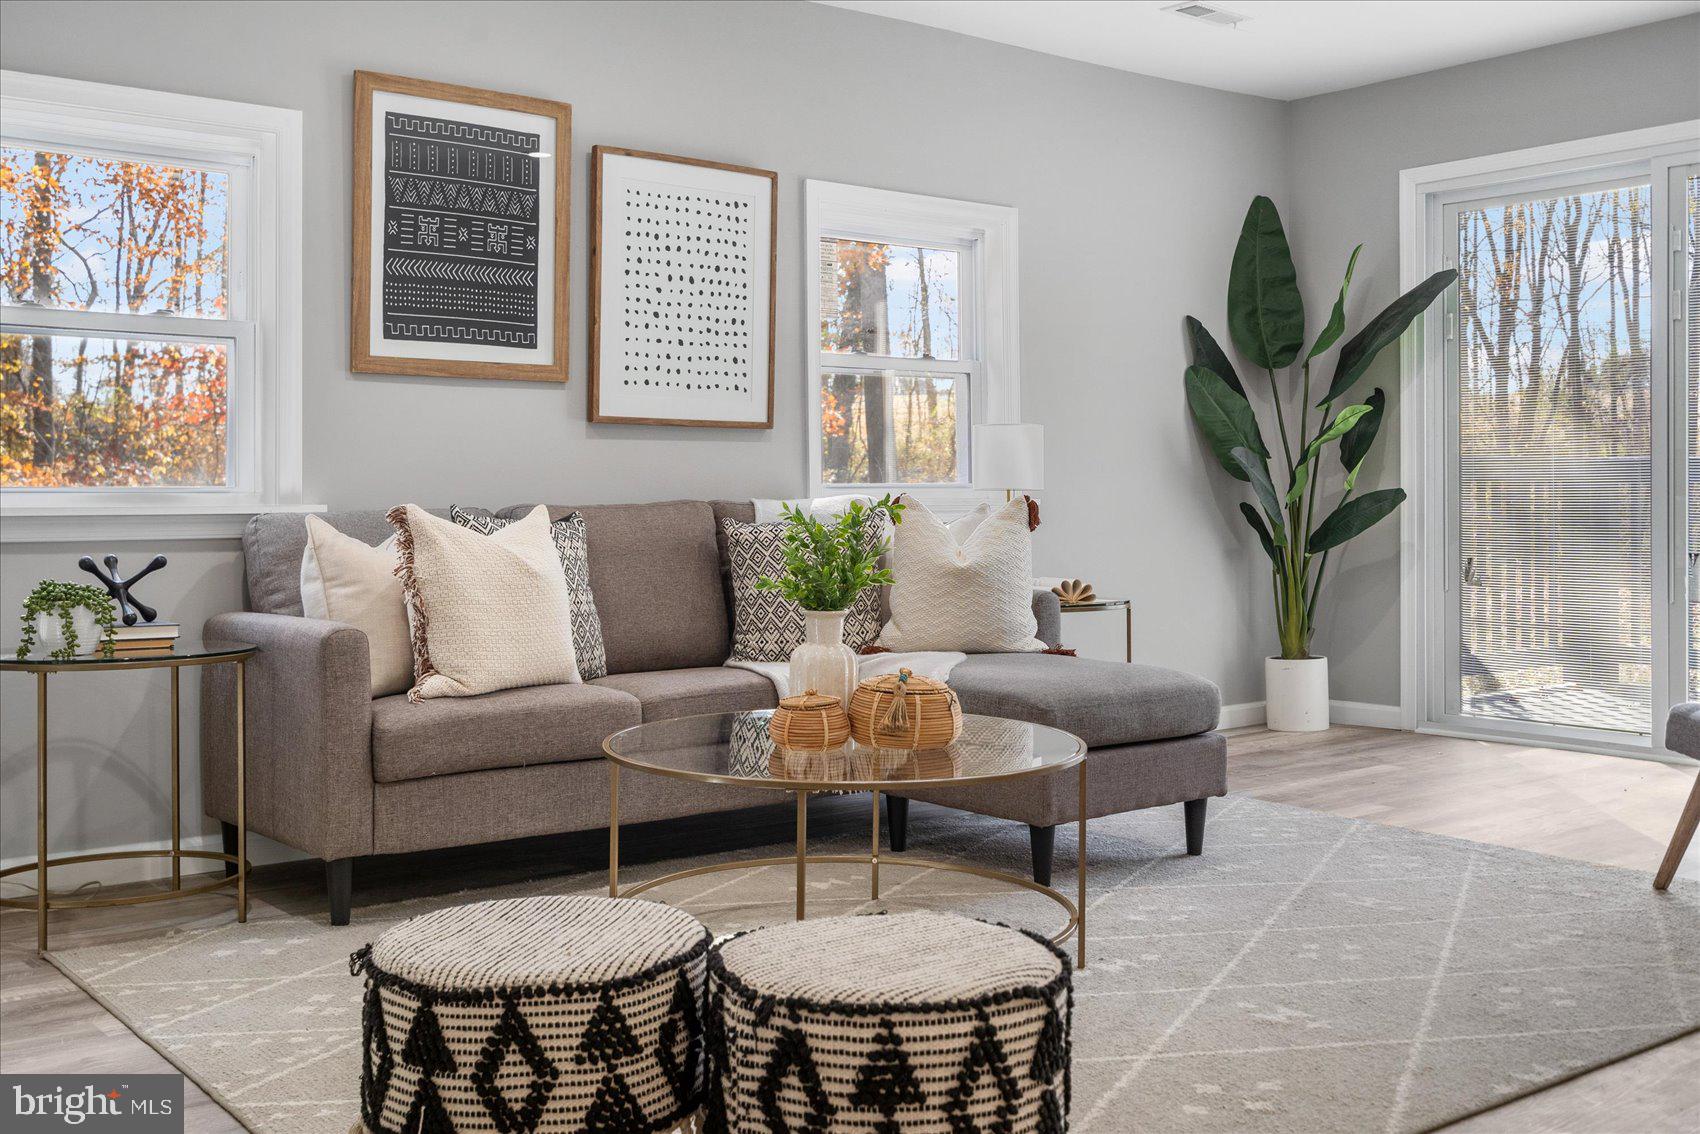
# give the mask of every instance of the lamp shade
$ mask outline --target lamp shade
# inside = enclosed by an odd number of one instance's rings
[[[976,489],[1041,490],[1044,486],[1044,459],[1043,426],[1031,424],[975,424],[972,435],[972,483]]]

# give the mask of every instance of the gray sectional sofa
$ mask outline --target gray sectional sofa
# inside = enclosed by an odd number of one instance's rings
[[[252,519],[243,536],[249,612],[218,614],[205,625],[206,636],[255,642],[262,650],[247,666],[248,822],[251,830],[325,860],[331,922],[347,923],[354,859],[606,827],[609,788],[600,745],[607,734],[645,720],[773,707],[774,689],[760,674],[723,666],[730,643],[729,598],[718,535],[720,517],[754,520],[749,501],[674,501],[631,505],[550,506],[553,519],[577,509],[586,515],[590,574],[606,642],[609,676],[586,684],[534,687],[412,704],[403,696],[371,697],[366,637],[351,626],[303,617],[298,581],[306,530],[299,514],[264,514]],[[1075,733],[1089,743],[1089,818],[1158,805],[1185,804],[1188,851],[1201,853],[1205,801],[1225,791],[1225,743],[1217,733],[1219,691],[1202,678],[1161,668],[1040,654],[972,655],[951,674],[964,710],[1051,724]],[[1054,826],[1077,819],[1074,776],[1056,776],[1054,784],[906,794],[1025,823],[1032,828],[1035,877],[1048,879]],[[201,704],[202,799],[234,842],[233,667],[206,669]],[[774,803],[770,791],[715,790],[672,778],[631,776],[622,790],[622,822],[640,822]],[[376,544],[392,533],[381,511],[325,515],[338,530]],[[1054,595],[1034,593],[1041,639],[1056,644],[1062,619]],[[907,799],[893,796],[887,826],[895,850],[906,840]]]

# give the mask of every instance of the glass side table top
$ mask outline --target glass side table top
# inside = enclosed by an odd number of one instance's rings
[[[207,664],[241,659],[255,654],[258,648],[247,643],[180,637],[168,647],[129,650],[118,648],[110,658],[101,652],[81,653],[65,660],[49,657],[52,648],[38,643],[33,653],[21,659],[17,656],[18,643],[11,642],[0,655],[0,669],[32,671],[43,669],[113,668],[139,668]]]
[[[895,784],[986,782],[1057,771],[1079,765],[1087,748],[1081,739],[1057,728],[994,717],[964,714],[962,735],[948,747],[933,749],[893,749],[866,747],[852,740],[831,751],[779,749],[767,733],[771,709],[751,712],[693,716],[643,723],[610,735],[602,746],[610,759],[621,766],[678,778],[781,790],[869,790]]]

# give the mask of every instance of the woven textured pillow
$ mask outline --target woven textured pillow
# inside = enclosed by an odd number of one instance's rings
[[[342,533],[316,515],[305,516],[307,537],[299,573],[303,610],[305,617],[341,622],[363,631],[368,639],[370,694],[375,697],[405,692],[414,681],[413,658],[402,587],[394,572],[398,557],[395,536],[376,547]]]
[[[1037,652],[1047,648],[1037,637],[1037,622],[1032,607],[1032,549],[1026,498],[1017,497],[992,509],[963,539],[912,497],[906,497],[904,517],[894,536],[891,564],[896,583],[890,588],[890,619],[879,637],[879,644],[898,651]]]
[[[416,681],[408,696],[413,701],[442,696],[470,696],[514,687],[581,682],[574,656],[571,623],[572,603],[550,531],[546,508],[541,507],[487,537],[411,504],[395,507],[386,516],[397,530],[400,559],[397,570],[407,602]]]
[[[748,524],[725,517],[722,522],[732,590],[733,610],[732,658],[750,661],[785,661],[804,642],[805,622],[803,608],[774,591],[758,590],[756,584],[760,576],[777,577],[784,573],[784,523]],[[860,594],[846,612],[844,641],[851,649],[858,650],[874,641],[881,631],[880,588],[870,587]],[[884,544],[886,524],[878,517],[865,527],[865,542],[875,551]]]
[[[572,623],[573,642],[578,670],[583,680],[588,681],[608,675],[606,653],[601,624],[589,578],[587,530],[582,513],[575,511],[551,524],[551,532],[571,597],[573,610]],[[498,517],[483,509],[450,506],[450,518],[455,522],[487,536],[506,527],[513,521]]]

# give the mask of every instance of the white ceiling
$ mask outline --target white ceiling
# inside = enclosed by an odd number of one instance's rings
[[[1203,1],[1248,17],[1236,27],[1213,26],[1162,10],[1175,0],[817,0],[830,5],[921,24],[1062,57],[1220,89],[1287,100],[1344,89],[1589,36],[1700,11],[1700,0],[1222,0]]]

